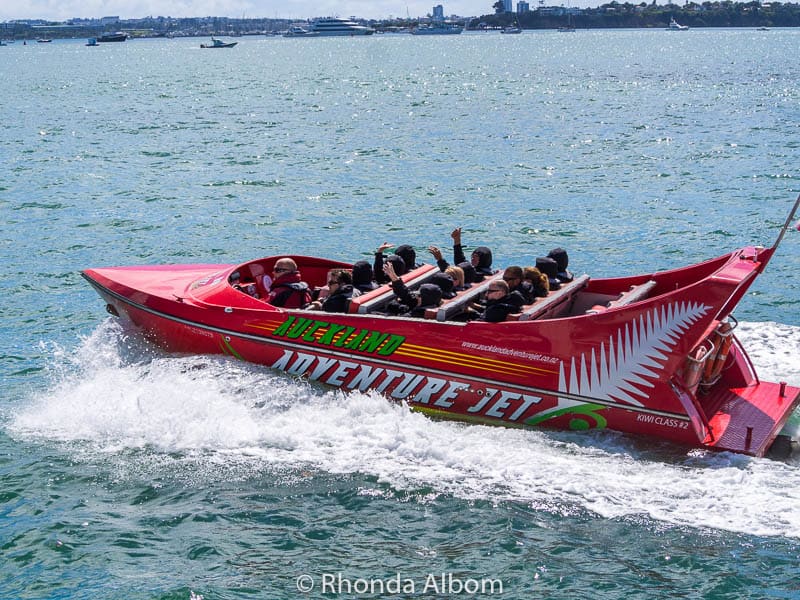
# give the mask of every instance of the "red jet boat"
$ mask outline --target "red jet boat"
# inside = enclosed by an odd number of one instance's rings
[[[733,310],[775,252],[800,203],[799,198],[772,248],[748,247],[687,267],[628,277],[595,279],[583,274],[501,323],[451,321],[501,274],[465,290],[419,320],[380,314],[394,296],[388,285],[353,299],[346,314],[275,307],[241,290],[249,284],[258,287],[279,257],[268,257],[241,264],[210,264],[112,267],[85,270],[83,274],[106,302],[108,312],[133,324],[167,352],[220,353],[347,390],[375,390],[430,415],[478,423],[520,427],[541,426],[578,430],[603,428],[666,439],[685,446],[765,456],[800,400],[800,388],[761,380],[736,336]],[[347,263],[306,256],[292,256],[309,286],[325,286],[328,269],[352,267]],[[402,276],[409,288],[418,287],[439,270],[427,264]]]

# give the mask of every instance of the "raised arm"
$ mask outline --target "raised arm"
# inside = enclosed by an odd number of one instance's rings
[[[451,237],[453,240],[453,260],[456,265],[466,261],[466,258],[463,252],[461,240],[462,227],[456,227],[451,233]]]

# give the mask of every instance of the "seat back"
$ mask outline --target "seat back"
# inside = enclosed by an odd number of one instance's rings
[[[492,282],[502,278],[502,271],[485,280],[459,293],[452,299],[448,300],[439,307],[436,311],[436,321],[442,321],[449,320],[466,309],[470,303],[478,299],[486,290]]]
[[[570,282],[562,285],[560,289],[553,291],[547,296],[523,309],[519,315],[518,320],[522,321],[537,319],[552,314],[566,302],[570,300],[583,288],[588,284],[590,278],[586,273]]]
[[[656,285],[656,281],[652,280],[646,281],[648,282],[633,286],[627,291],[622,293],[619,298],[608,303],[608,309],[616,308],[628,305],[646,298],[649,293]]]

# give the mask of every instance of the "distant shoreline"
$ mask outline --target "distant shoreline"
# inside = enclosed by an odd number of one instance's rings
[[[681,7],[672,4],[663,6],[651,5],[615,4],[583,9],[560,6],[541,7],[522,13],[501,13],[470,17],[450,17],[452,21],[463,24],[467,30],[478,31],[499,29],[514,24],[525,30],[554,30],[568,26],[577,29],[667,29],[672,19],[686,28],[777,28],[800,27],[800,4],[772,4],[757,6],[752,3],[707,2],[702,5],[688,4]],[[0,24],[0,40],[35,40],[40,38],[61,39],[98,37],[104,33],[123,31],[133,38],[267,35],[282,34],[291,24],[305,21],[301,19],[208,17],[196,18],[148,17],[140,19],[120,19],[105,17],[101,19],[72,19],[62,22],[33,19],[9,21]],[[408,28],[429,22],[430,18],[396,19],[354,19],[380,32]]]

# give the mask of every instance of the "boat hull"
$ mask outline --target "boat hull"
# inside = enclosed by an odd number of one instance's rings
[[[230,276],[256,264],[267,273],[274,258],[246,265],[211,265],[94,269],[83,273],[107,303],[110,312],[133,324],[148,338],[170,352],[223,354],[347,390],[373,390],[429,415],[472,422],[517,427],[545,426],[563,429],[612,429],[686,445],[763,456],[800,399],[800,388],[759,381],[741,345],[732,337],[718,377],[709,386],[692,388],[687,378],[687,356],[713,336],[757,274],[768,253],[752,248],[672,272],[590,282],[572,302],[572,313],[525,321],[497,323],[436,321],[363,314],[337,314],[276,308],[231,288]],[[589,303],[652,280],[657,290],[675,289],[628,305],[587,311]],[[296,256],[307,281],[323,283],[327,269],[344,264]]]

